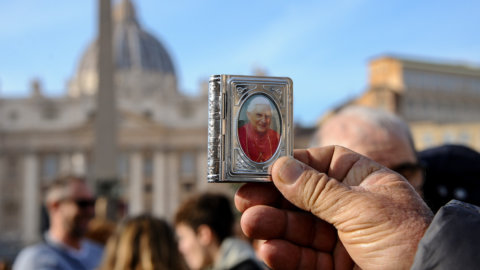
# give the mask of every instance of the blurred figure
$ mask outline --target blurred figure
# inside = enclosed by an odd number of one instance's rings
[[[0,259],[0,270],[7,270],[11,269],[10,264],[9,265],[8,261]]]
[[[440,208],[452,199],[455,199],[474,204],[480,205],[480,153],[468,147],[460,145],[444,145],[424,150],[419,153],[419,158],[426,166],[424,193],[425,200],[434,213]]]
[[[164,220],[158,219],[148,215],[143,215],[125,220],[118,228],[113,237],[109,239],[106,250],[103,262],[99,270],[132,270],[136,269],[149,270],[168,270],[173,269],[178,270],[187,269],[187,266],[178,250],[178,248],[173,230]]]
[[[339,145],[350,149],[360,154],[364,155],[385,166],[397,172],[406,178],[419,194],[422,195],[423,178],[422,167],[419,163],[410,130],[407,124],[398,117],[388,112],[365,107],[355,106],[348,106],[326,119],[317,130],[311,146],[316,146]]]
[[[21,251],[14,263],[13,269],[17,270],[40,269],[60,269],[64,270],[77,269],[95,269],[100,262],[103,250],[101,246],[90,241],[84,238],[89,222],[94,217],[94,208],[95,200],[91,191],[83,178],[68,176],[54,181],[47,189],[45,199],[45,203],[50,219],[50,229],[45,233],[43,242],[27,248]]]
[[[85,237],[91,240],[104,246],[106,245],[108,240],[114,232],[115,230],[116,224],[113,222],[105,218],[101,218],[95,217],[95,218],[91,220],[88,226],[88,229],[86,234]]]
[[[229,199],[225,195],[207,193],[191,197],[180,206],[175,217],[175,224],[177,235],[179,238],[179,250],[184,256],[189,267],[194,270],[204,269],[233,270],[262,269],[262,265],[257,259],[255,253],[250,245],[245,241],[232,237],[233,233],[234,221],[235,220]]]

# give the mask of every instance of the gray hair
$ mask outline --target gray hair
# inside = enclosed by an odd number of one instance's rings
[[[333,117],[338,116],[354,116],[374,126],[391,134],[397,134],[402,136],[407,139],[411,147],[415,153],[414,141],[409,127],[407,123],[399,117],[391,113],[384,110],[355,105],[352,105],[345,107],[333,114]],[[320,124],[311,142],[312,146],[316,146],[321,145],[321,124]]]
[[[255,97],[254,97],[252,101],[249,104],[247,108],[247,112],[249,112],[249,113],[253,111],[257,105],[268,105],[270,108],[271,110],[271,104],[269,100],[264,96],[263,95],[259,95]]]

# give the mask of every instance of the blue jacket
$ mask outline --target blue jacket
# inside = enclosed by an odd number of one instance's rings
[[[59,243],[52,241],[46,233],[45,237],[45,241],[26,248],[21,251],[14,262],[13,270],[86,270],[92,270],[97,268],[101,262],[103,250],[102,246],[88,240],[82,240],[80,251],[74,251]]]

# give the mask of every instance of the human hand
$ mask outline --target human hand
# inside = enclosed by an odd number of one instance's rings
[[[249,237],[268,240],[260,246],[259,254],[267,265],[274,269],[352,269],[356,265],[363,269],[408,269],[413,262],[418,243],[432,220],[433,214],[414,190],[403,177],[371,160],[347,149],[337,146],[295,151],[295,158],[283,157],[277,160],[271,168],[273,185],[252,183],[241,186],[235,197],[236,208],[243,213],[241,221],[242,230]]]

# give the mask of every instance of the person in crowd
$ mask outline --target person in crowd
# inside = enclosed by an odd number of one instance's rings
[[[84,238],[89,222],[94,217],[94,209],[95,199],[92,192],[83,178],[71,176],[67,176],[53,181],[46,191],[45,203],[49,216],[50,229],[45,233],[42,242],[26,248],[19,253],[12,268],[16,270],[41,269],[49,269],[76,270],[95,269],[101,261],[103,247]]]
[[[0,270],[7,270],[11,269],[10,264],[7,262],[9,261],[3,260],[0,259]]]
[[[108,240],[114,232],[116,227],[116,223],[115,222],[104,217],[98,217],[98,212],[96,217],[91,220],[88,226],[88,229],[84,237],[103,246],[105,246]]]
[[[268,240],[261,245],[259,252],[265,263],[273,269],[475,269],[480,262],[477,249],[480,238],[480,208],[457,201],[451,202],[440,210],[434,218],[431,211],[411,185],[402,176],[372,160],[341,146],[329,146],[295,151],[293,157],[281,157],[271,166],[272,184],[250,183],[242,186],[235,196],[235,203],[238,210],[242,212],[241,225],[243,231],[249,237]]]
[[[190,197],[180,205],[175,217],[175,225],[176,231],[179,241],[179,249],[185,258],[188,265],[192,270],[204,269],[227,270],[253,270],[262,269],[263,265],[257,259],[255,253],[250,245],[246,241],[233,237],[234,218],[231,203],[227,197],[221,194],[205,193]]]
[[[424,190],[424,199],[433,212],[437,212],[439,208],[452,199],[456,199],[465,202],[480,205],[480,153],[469,147],[462,145],[448,144],[430,148],[419,152],[419,158],[426,167]]]
[[[340,145],[366,156],[383,165],[403,175],[412,185],[419,194],[422,194],[423,178],[423,171],[418,159],[409,127],[402,119],[388,112],[382,110],[358,106],[351,105],[326,118],[317,130],[312,141],[312,146]]]
[[[187,266],[181,254],[179,253],[174,231],[166,221],[147,215],[142,215],[126,219],[117,229],[114,235],[109,239],[102,264],[99,270],[134,270],[138,269],[147,270],[168,270],[172,269],[179,270],[186,270]]]
[[[272,108],[270,102],[266,97],[261,95],[253,97],[252,101],[248,104],[247,111],[248,122],[240,127],[238,130],[238,136],[241,147],[246,155],[254,162],[264,162],[270,159],[275,153],[279,143],[279,134],[271,128],[272,112]]]

